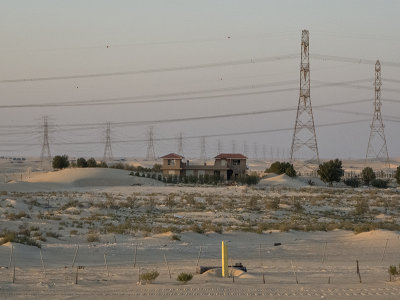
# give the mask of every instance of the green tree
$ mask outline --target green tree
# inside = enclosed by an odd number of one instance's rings
[[[108,166],[106,162],[102,161],[97,165],[97,167],[102,168],[108,168]]]
[[[400,166],[398,166],[396,171],[395,176],[396,179],[398,184],[400,184]]]
[[[289,165],[285,170],[285,174],[291,177],[296,177],[297,175],[297,174],[293,166],[293,165],[288,163]]]
[[[92,168],[93,168],[97,167],[97,163],[95,159],[93,157],[87,160],[87,167]]]
[[[361,177],[364,183],[365,184],[369,186],[372,181],[376,178],[376,174],[375,173],[371,167],[366,167],[362,170],[361,175]]]
[[[291,177],[293,177],[297,176],[296,172],[293,166],[293,165],[288,162],[281,162],[277,161],[273,163],[272,163],[270,167],[271,168],[266,169],[265,173],[274,173],[278,175],[285,174]]]
[[[152,170],[152,171],[157,172],[161,172],[162,170],[162,165],[160,164],[154,164]]]
[[[63,156],[58,155],[54,157],[52,163],[52,167],[55,169],[63,169],[69,167],[70,162],[69,164],[68,156],[66,155],[61,155]]]
[[[88,167],[88,163],[85,158],[81,158],[83,157],[77,159],[77,167],[80,168],[86,168]]]
[[[331,160],[327,162],[320,164],[317,172],[321,179],[323,181],[331,186],[334,181],[339,182],[344,173],[344,171],[342,167],[342,162],[338,159],[334,159],[336,160]]]

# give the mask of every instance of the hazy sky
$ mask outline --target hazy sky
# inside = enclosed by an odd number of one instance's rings
[[[200,154],[200,136],[221,135],[206,138],[206,150],[208,157],[216,154],[219,139],[225,152],[246,150],[248,156],[288,155],[293,133],[289,130],[251,134],[239,134],[245,132],[286,129],[294,126],[298,97],[301,30],[310,30],[312,99],[317,136],[321,158],[361,158],[365,156],[372,116],[374,64],[316,59],[330,55],[382,62],[382,111],[390,156],[400,156],[400,142],[398,138],[400,115],[400,96],[400,1],[379,0],[301,1],[165,0],[127,1],[79,0],[58,1],[52,0],[2,0],[0,4],[0,98],[0,155],[40,155],[42,139],[40,124],[43,116],[49,116],[51,154],[65,153],[71,156],[103,156],[106,122],[111,122],[113,156],[143,157],[146,153],[146,134],[150,124],[125,124],[129,122],[164,120],[294,108],[290,111],[180,122],[154,123],[155,149],[158,156],[177,151],[177,140],[156,140],[177,137],[180,131],[188,139],[184,139],[184,153],[193,158]],[[7,108],[6,105],[77,102],[106,99],[107,105]],[[248,64],[165,70],[169,68],[247,60],[255,61]],[[356,104],[317,108],[321,105],[368,99]],[[356,120],[360,123],[326,127],[320,125]],[[186,98],[180,101],[142,103],[151,100]],[[143,101],[139,103],[121,104],[120,98]],[[35,79],[48,78],[52,80],[35,80],[8,82],[15,79]],[[283,59],[260,62],[260,58],[278,57]],[[341,82],[341,85],[318,87],[329,82]],[[96,76],[104,73],[117,73],[112,76]],[[96,74],[85,79],[77,75]],[[282,58],[293,54],[291,60]]]

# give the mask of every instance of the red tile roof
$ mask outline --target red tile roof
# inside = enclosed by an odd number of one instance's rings
[[[214,158],[217,159],[247,159],[247,157],[241,154],[235,153],[237,154],[222,153],[220,154]]]
[[[160,158],[165,159],[183,159],[184,157],[174,153],[171,153],[162,157]]]

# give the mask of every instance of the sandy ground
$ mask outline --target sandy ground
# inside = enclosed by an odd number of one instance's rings
[[[0,246],[0,298],[24,299],[29,298],[64,299],[73,298],[102,299],[111,298],[132,299],[232,299],[254,298],[267,299],[285,298],[296,299],[400,299],[400,278],[389,283],[388,265],[399,265],[400,232],[379,230],[357,234],[348,231],[336,230],[327,232],[284,232],[270,231],[259,234],[251,232],[228,232],[221,234],[211,232],[204,234],[186,232],[180,233],[180,240],[172,240],[172,233],[154,234],[147,237],[140,233],[122,234],[102,234],[100,242],[88,243],[85,236],[65,236],[58,238],[48,237],[42,248],[14,243],[6,243]],[[131,176],[127,171],[108,169],[69,169],[55,172],[31,172],[21,179],[0,184],[0,191],[20,193],[16,201],[6,194],[2,199],[1,229],[12,229],[19,224],[30,222],[30,218],[12,223],[6,219],[5,210],[25,210],[28,203],[18,199],[37,197],[59,202],[59,191],[68,191],[85,201],[97,193],[107,195],[115,194],[124,197],[133,193],[147,195],[190,193],[219,195],[223,197],[240,197],[248,193],[247,187],[199,187],[167,186],[155,180]],[[226,241],[229,249],[230,265],[240,262],[249,269],[247,273],[234,271],[234,277],[222,278],[215,272],[195,275],[197,265],[220,266],[220,241]],[[304,188],[308,186],[307,179],[292,179],[285,175],[275,176],[271,175],[260,182],[259,188],[265,193],[276,194],[276,189],[291,189],[291,193],[304,193]],[[138,276],[147,270],[156,270],[161,274],[152,284],[138,285]],[[179,272],[189,272],[195,274],[192,281],[182,284],[175,280]],[[71,216],[75,216],[76,207],[66,209]],[[186,217],[193,218],[202,211],[190,212]],[[49,221],[42,218],[40,226],[49,226]],[[355,270],[358,259],[361,279]],[[314,179],[316,185],[325,185]],[[14,265],[15,269],[15,279],[13,284]]]
[[[0,293],[3,297],[24,298],[28,296],[35,298],[45,298],[56,297],[63,298],[86,297],[90,298],[129,297],[153,299],[187,297],[198,299],[230,296],[234,299],[246,297],[256,297],[273,299],[277,297],[316,299],[351,299],[358,298],[381,299],[398,299],[400,295],[400,281],[388,282],[387,265],[398,261],[399,235],[393,232],[377,231],[357,235],[343,231],[306,233],[298,232],[261,234],[245,233],[212,234],[202,235],[194,233],[184,233],[179,241],[172,241],[167,234],[145,238],[116,236],[109,236],[110,243],[80,244],[74,267],[72,268],[76,245],[55,242],[43,247],[42,252],[46,275],[41,264],[39,248],[15,244],[12,265],[16,264],[15,283],[12,283],[12,269],[8,269],[11,245],[7,244],[0,247],[0,274],[1,286]],[[217,277],[214,272],[195,275],[193,280],[184,286],[175,279],[181,271],[195,273],[197,265],[214,266],[220,265],[220,244],[223,239],[228,245],[229,255],[233,263],[240,262],[249,269],[247,273],[236,271],[235,279]],[[141,271],[157,269],[161,275],[152,284],[137,286],[139,267]],[[356,272],[356,260],[359,260],[362,284]],[[75,284],[77,266],[85,267],[78,270],[78,284]],[[104,265],[104,253],[106,253],[108,268]],[[134,266],[134,255],[137,244],[136,266]],[[164,255],[168,262],[171,278],[164,259]],[[278,241],[281,246],[274,246]]]

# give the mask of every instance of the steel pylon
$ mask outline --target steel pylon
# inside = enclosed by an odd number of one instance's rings
[[[385,162],[390,169],[389,158],[384,130],[384,126],[381,113],[382,102],[381,101],[381,88],[382,84],[381,75],[381,65],[378,59],[375,65],[375,80],[374,84],[375,90],[374,109],[373,118],[370,128],[371,128],[370,133],[366,155],[365,165],[372,161]]]
[[[319,163],[319,155],[315,129],[310,94],[310,74],[309,51],[309,30],[302,30],[301,47],[300,83],[300,93],[296,118],[290,154],[290,161],[292,162],[297,159],[303,159],[304,161],[315,162]]]

